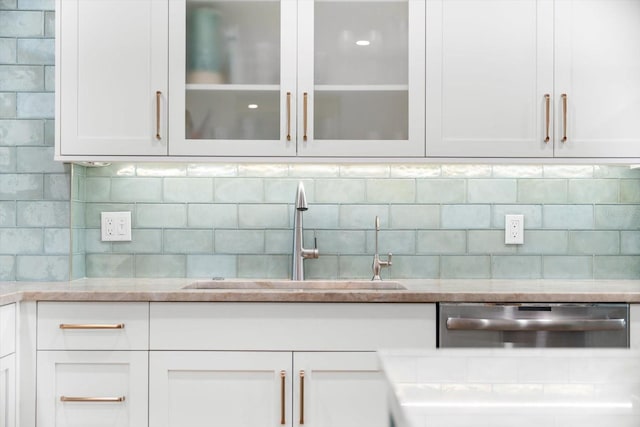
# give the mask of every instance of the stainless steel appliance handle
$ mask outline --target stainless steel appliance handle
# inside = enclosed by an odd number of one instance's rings
[[[577,332],[584,331],[601,331],[624,330],[626,326],[626,319],[498,319],[476,318],[460,318],[448,317],[446,323],[447,329],[452,330],[473,330],[502,331],[573,331]]]

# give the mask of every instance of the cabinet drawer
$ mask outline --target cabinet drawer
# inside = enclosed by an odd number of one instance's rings
[[[95,351],[38,351],[37,408],[38,427],[102,426],[106,427],[147,426],[148,396],[148,351],[117,352]]]
[[[15,339],[16,317],[15,304],[0,306],[0,357],[2,357],[15,352]]]
[[[435,348],[435,304],[351,303],[330,304],[322,303],[150,303],[150,349],[155,350],[275,350],[344,351],[373,351],[384,348],[410,347],[415,348]]]
[[[37,321],[38,335],[38,350],[148,350],[148,303],[99,302],[39,302],[38,307]]]

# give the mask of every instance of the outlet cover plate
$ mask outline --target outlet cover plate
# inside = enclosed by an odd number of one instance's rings
[[[505,244],[516,244],[520,245],[524,243],[524,215],[505,215]]]
[[[131,232],[131,212],[127,211],[125,212],[101,212],[101,241],[132,241]]]

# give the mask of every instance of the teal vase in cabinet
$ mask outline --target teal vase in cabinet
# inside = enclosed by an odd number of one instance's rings
[[[220,14],[216,9],[209,7],[197,7],[190,10],[188,17],[187,48],[187,83],[200,84],[224,84],[224,67],[225,63],[224,46],[222,35]]]

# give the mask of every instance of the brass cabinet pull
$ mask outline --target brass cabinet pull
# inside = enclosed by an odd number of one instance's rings
[[[280,373],[281,385],[281,417],[280,422],[281,426],[286,424],[285,409],[285,397],[286,375],[286,371],[281,369]]]
[[[155,136],[157,140],[161,140],[160,128],[161,124],[161,95],[162,95],[161,91],[156,91],[156,136]]]
[[[299,424],[302,425],[304,424],[304,380],[305,374],[304,370],[301,370],[299,375],[300,377],[300,415]]]
[[[286,137],[287,141],[291,141],[291,92],[287,92],[286,104],[287,112],[287,135]]]
[[[61,329],[79,329],[83,330],[88,329],[124,329],[125,325],[123,322],[118,324],[60,324],[59,327]]]
[[[544,140],[545,143],[548,143],[550,140],[550,97],[549,93],[544,95],[545,101],[545,122],[546,136]]]
[[[65,402],[69,402],[92,403],[117,403],[125,401],[125,396],[117,397],[77,397],[61,396],[60,401]]]
[[[563,136],[561,140],[562,142],[566,142],[567,140],[567,94],[562,94],[561,96],[563,108]]]
[[[304,91],[303,98],[303,126],[304,128],[303,141],[307,141],[307,137],[308,119],[307,115],[308,111],[308,93]]]

